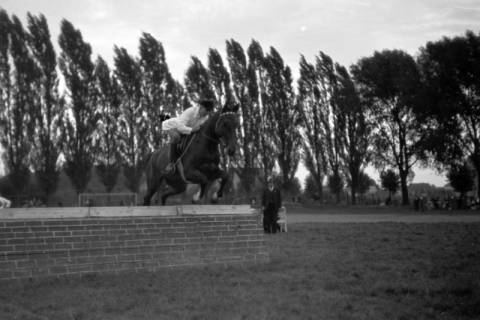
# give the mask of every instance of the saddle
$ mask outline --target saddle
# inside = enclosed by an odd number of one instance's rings
[[[169,156],[170,162],[167,166],[167,171],[175,171],[175,166],[174,164],[181,160],[181,159],[186,151],[186,150],[190,144],[190,142],[193,137],[193,135],[186,135],[182,134],[172,141],[169,150]]]
[[[173,147],[175,152],[173,156],[174,156],[174,158],[180,157],[185,152],[188,145],[192,137],[192,135],[187,135],[181,134],[176,140],[172,141]],[[175,160],[177,159],[173,159],[171,160]]]

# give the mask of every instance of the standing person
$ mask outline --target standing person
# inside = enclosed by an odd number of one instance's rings
[[[172,138],[170,146],[170,164],[167,168],[167,170],[173,170],[178,169],[180,175],[184,182],[188,183],[185,177],[183,165],[181,161],[177,161],[183,150],[179,150],[178,143],[182,140],[182,136],[187,136],[199,130],[202,124],[206,121],[213,110],[214,106],[214,101],[205,99],[199,101],[197,104],[184,110],[178,117],[167,119],[162,122],[162,130],[167,132]]]
[[[262,198],[263,222],[264,229],[266,233],[275,233],[279,228],[277,223],[278,217],[278,212],[282,205],[281,195],[279,190],[274,186],[273,180],[269,177],[267,184],[267,188],[264,190]]]

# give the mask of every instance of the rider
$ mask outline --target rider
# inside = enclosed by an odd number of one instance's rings
[[[174,170],[174,164],[176,163],[181,178],[187,183],[188,183],[185,177],[182,161],[176,161],[180,155],[178,151],[177,144],[181,139],[181,135],[189,135],[199,130],[201,126],[208,118],[214,107],[214,103],[212,100],[204,99],[201,100],[195,105],[186,109],[177,117],[168,119],[162,122],[162,130],[168,132],[172,138],[170,146],[170,156],[171,162],[169,166],[170,170]]]

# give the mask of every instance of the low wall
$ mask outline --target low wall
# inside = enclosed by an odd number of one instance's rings
[[[182,207],[118,208],[65,208],[55,211],[48,209],[11,209],[0,212],[0,280],[86,274],[91,273],[116,273],[126,271],[154,271],[168,267],[219,264],[256,263],[269,261],[269,257],[266,249],[261,221],[261,216],[252,212],[248,206],[180,206]]]

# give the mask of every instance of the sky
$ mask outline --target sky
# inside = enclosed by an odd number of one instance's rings
[[[414,55],[429,41],[435,41],[447,36],[463,35],[467,29],[480,33],[480,0],[389,0],[378,1],[362,0],[178,0],[172,1],[134,0],[2,0],[0,6],[10,14],[15,14],[25,23],[27,11],[33,14],[44,14],[49,24],[51,34],[58,51],[58,38],[61,19],[67,19],[82,32],[84,40],[91,44],[94,55],[93,60],[100,54],[112,67],[114,45],[125,48],[133,55],[138,55],[138,43],[142,32],[150,33],[163,44],[168,65],[173,76],[182,82],[192,56],[198,56],[205,64],[208,48],[215,48],[225,57],[225,41],[234,38],[246,49],[253,39],[259,41],[265,53],[272,46],[280,53],[286,64],[290,66],[294,77],[298,78],[298,65],[301,54],[310,62],[321,51],[331,56],[333,60],[347,67],[361,59],[383,49],[400,49]],[[445,176],[430,170],[416,168],[414,182],[426,182],[441,186],[445,184]],[[306,175],[305,170],[299,171],[300,178]]]

